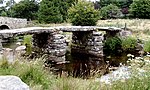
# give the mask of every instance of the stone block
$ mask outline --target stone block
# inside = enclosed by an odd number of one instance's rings
[[[49,55],[48,57],[48,61],[61,62],[65,62],[65,56],[60,57]]]
[[[29,90],[29,86],[23,82],[22,81],[19,77],[15,76],[0,76],[0,90]]]
[[[102,32],[93,32],[93,36],[101,36],[102,34]]]
[[[94,46],[103,46],[103,43],[101,42],[94,42]]]

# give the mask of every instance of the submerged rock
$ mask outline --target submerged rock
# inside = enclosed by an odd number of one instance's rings
[[[29,86],[23,82],[22,81],[19,77],[15,76],[0,76],[0,90],[29,90]]]

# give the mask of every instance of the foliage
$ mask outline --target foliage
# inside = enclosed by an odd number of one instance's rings
[[[59,23],[63,21],[62,15],[61,14],[59,10],[59,7],[54,5],[56,4],[54,3],[57,3],[57,1],[60,2],[57,0],[50,0],[52,1],[46,0],[42,0],[40,4],[39,12],[38,16],[39,22],[44,23]]]
[[[80,26],[78,25],[85,26],[91,26],[94,25],[92,26],[96,25],[97,20],[99,19],[99,15],[97,14],[99,14],[98,10],[95,10],[93,4],[89,2],[85,1],[79,0],[76,4],[69,8],[68,12],[68,16],[72,24],[75,25]]]
[[[109,55],[112,54],[113,54],[113,55],[118,53],[118,50],[122,49],[121,48],[121,44],[122,42],[120,38],[116,36],[114,37],[113,37],[106,39],[106,41],[104,43],[104,53]]]
[[[57,7],[58,6],[63,19],[63,21],[66,21],[68,17],[67,18],[68,11],[67,13],[68,10],[72,5],[73,4],[78,1],[76,0],[59,0],[59,3],[57,3]]]
[[[13,7],[9,9],[10,11],[11,14],[12,12],[12,16],[18,18],[25,18],[29,20],[33,20],[37,19],[37,14],[39,7],[39,5],[37,1],[33,0],[24,0],[22,1],[21,1],[13,6]]]
[[[146,52],[150,52],[150,40],[146,41],[145,40],[144,47],[144,51]]]
[[[146,19],[144,18],[150,19],[150,0],[134,0],[130,7],[130,13],[132,17],[137,18],[143,18]]]
[[[121,14],[121,13],[120,9],[115,5],[111,4],[109,5],[104,7],[100,9],[100,14],[102,17],[102,19],[108,19],[115,18],[119,18]]]
[[[27,49],[26,52],[27,50],[27,54],[31,54],[32,50],[32,35],[28,35],[24,36],[24,39],[23,44],[26,45]]]
[[[51,1],[47,0],[42,0],[40,4],[39,15],[38,13],[39,18],[39,22],[44,23],[60,23],[66,20],[67,18],[67,11],[68,9],[71,5],[72,4],[77,0],[49,0]]]
[[[0,16],[4,16],[7,15],[7,11],[4,6],[2,7],[0,7]]]
[[[7,16],[7,13],[4,11],[2,11],[1,14],[1,16]]]
[[[107,6],[111,4],[115,5],[121,8],[125,7],[129,7],[130,5],[133,1],[134,0],[100,0],[100,6],[102,7]]]
[[[137,44],[137,39],[133,37],[129,36],[121,39],[122,41],[122,49],[124,50],[135,49],[135,48]]]

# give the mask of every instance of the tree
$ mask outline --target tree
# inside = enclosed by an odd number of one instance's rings
[[[21,1],[13,6],[13,7],[9,9],[12,10],[12,15],[13,17],[22,18],[27,18],[29,20],[33,20],[37,19],[37,14],[39,7],[39,5],[37,1],[33,0],[25,0]]]
[[[130,12],[128,10],[130,5],[133,3],[133,0],[100,0],[100,6],[101,8],[109,5],[112,4],[116,6],[121,9],[122,14],[124,14],[126,18],[126,15]]]
[[[3,6],[1,7],[0,8],[0,16],[3,16],[4,15],[4,16],[7,15],[6,10],[4,6]],[[3,14],[5,13],[5,15]]]
[[[72,3],[73,5],[76,1],[77,3],[77,0],[59,0],[60,1],[56,3],[55,4],[56,7],[58,7],[63,19],[63,21],[66,21],[67,17],[68,12],[67,14],[68,9],[72,6]],[[55,1],[55,3],[57,1],[57,0]],[[54,2],[54,1],[53,1],[53,2]]]
[[[7,13],[4,11],[2,11],[1,14],[1,16],[7,16]]]
[[[101,8],[105,6],[107,6],[111,4],[118,6],[120,8],[129,7],[130,5],[131,3],[132,5],[133,0],[100,0],[100,4]]]
[[[67,12],[68,8],[77,0],[42,0],[40,5],[39,14],[39,22],[44,23],[60,23],[66,20],[67,18]]]
[[[121,14],[121,12],[119,8],[115,5],[110,4],[110,5],[104,7],[100,9],[100,16],[102,16],[102,19],[108,19],[115,18],[119,18]]]
[[[58,8],[56,4],[60,1],[58,0],[50,0],[52,1],[46,0],[42,0],[40,4],[39,13],[38,17],[39,21],[39,22],[44,23],[59,23],[63,21],[63,19],[59,9],[59,6]]]
[[[130,11],[131,17],[138,18],[143,18],[146,19],[144,18],[150,19],[150,0],[134,0],[130,7]]]
[[[73,25],[89,26],[96,25],[96,23],[99,18],[99,11],[94,9],[94,7],[93,3],[85,1],[79,0],[76,4],[69,8],[68,13],[69,18],[71,21]]]

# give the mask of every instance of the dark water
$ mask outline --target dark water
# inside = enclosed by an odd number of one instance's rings
[[[109,67],[112,66],[118,67],[120,64],[121,63],[126,64],[127,59],[128,59],[126,55],[127,54],[122,54],[118,56],[109,57],[108,59],[108,57],[104,57],[100,58],[90,56],[90,55],[83,54],[79,53],[81,54],[75,53],[76,54],[67,53],[66,56],[66,61],[70,61],[68,63],[58,64],[57,63],[51,64],[51,67],[55,69],[53,69],[55,73],[61,76],[62,76],[63,73],[65,73],[65,76],[69,76],[85,78],[89,78],[93,76],[98,76],[98,77],[105,74],[109,73]],[[109,62],[109,63],[107,62],[108,60]]]
[[[69,61],[66,63],[61,64],[57,64],[55,63],[50,66],[55,68],[55,72],[61,76],[61,73],[62,75],[65,71],[66,76],[70,76],[77,77],[87,78],[95,75],[99,75],[100,76],[106,73],[108,68],[107,69],[107,65],[104,61],[103,58],[99,58],[93,57],[83,54],[77,54],[77,53],[72,55],[68,53],[66,56],[66,61]]]

